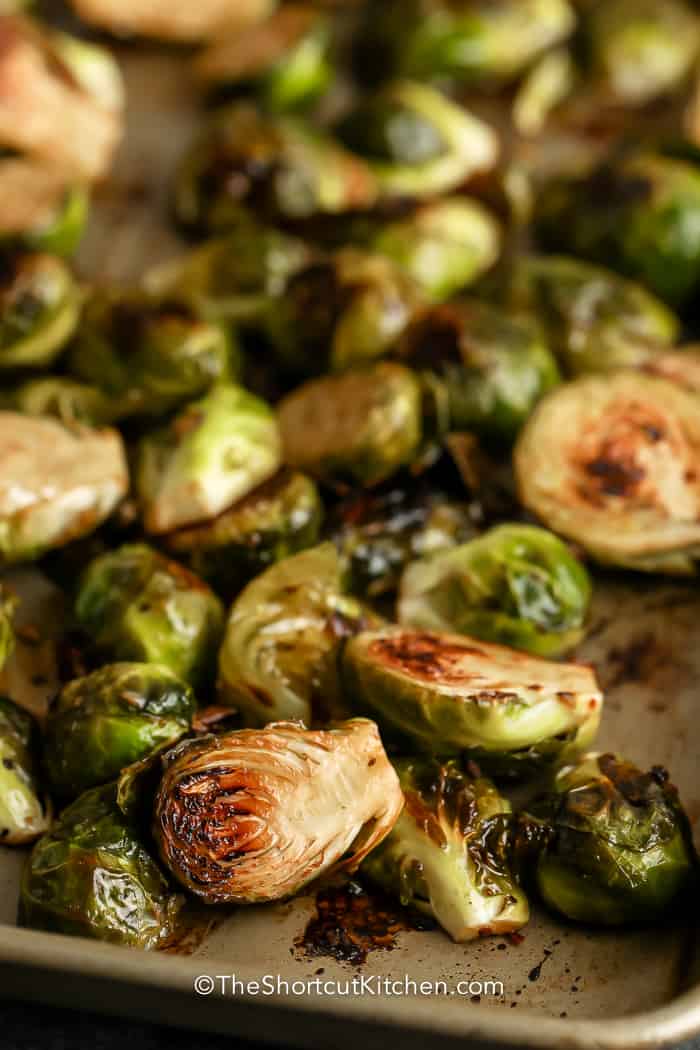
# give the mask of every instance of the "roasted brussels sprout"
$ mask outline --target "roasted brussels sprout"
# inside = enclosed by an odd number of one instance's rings
[[[195,62],[195,71],[199,79],[211,86],[223,87],[228,91],[252,91],[266,108],[275,112],[293,111],[307,106],[319,99],[331,84],[334,74],[330,50],[332,36],[329,18],[311,4],[291,3],[276,11],[267,19],[251,26],[248,30],[222,34],[204,50]]]
[[[605,269],[563,256],[540,256],[525,258],[516,269],[515,296],[517,303],[534,311],[545,326],[549,342],[568,375],[603,372],[643,364],[675,341],[679,331],[679,321],[664,305],[644,288]]]
[[[35,846],[26,864],[21,881],[19,919],[23,926],[153,950],[175,931],[182,898],[172,893],[161,871],[140,843],[131,825],[116,805],[114,784],[86,792],[62,812],[61,816]]]
[[[566,181],[550,186],[542,196],[537,218],[542,241],[546,246],[600,262],[642,282],[647,288],[673,306],[681,306],[693,296],[700,280],[700,173],[694,165],[684,160],[649,152],[636,152],[619,160],[604,165],[585,180]]]
[[[265,329],[279,360],[292,372],[306,376],[324,372],[329,368],[334,371],[364,364],[384,355],[394,346],[420,303],[417,290],[410,279],[388,259],[346,248],[326,259],[313,262],[292,276],[283,294],[269,303]]]
[[[248,725],[262,725],[272,720],[297,719],[311,725],[325,722],[344,713],[337,675],[338,650],[342,639],[379,621],[345,592],[341,561],[331,543],[326,543],[279,562],[249,583],[232,606],[219,658],[219,693],[223,702],[236,706]]]
[[[34,728],[31,716],[6,697],[0,697],[0,845],[16,846],[30,843],[46,831],[50,822],[50,814],[45,801],[40,800],[35,758],[33,753],[34,745]]]
[[[700,556],[700,423],[697,396],[666,380],[632,372],[622,372],[603,377],[584,377],[555,391],[540,405],[520,436],[513,459],[522,503],[552,529],[575,542],[600,562],[648,571],[687,574],[694,572],[694,559]]]
[[[562,768],[554,777],[551,791],[531,804],[528,815],[521,815],[521,832],[527,840],[540,844],[534,869],[534,881],[546,905],[575,921],[613,925],[667,918],[673,902],[694,882],[696,861],[687,819],[682,809],[676,789],[669,783],[667,771],[657,766],[645,774],[630,763],[612,754],[591,754],[575,765]]]
[[[0,407],[31,416],[49,416],[57,418],[66,424],[79,423],[96,426],[110,424],[119,414],[119,408],[105,393],[91,385],[78,382],[63,376],[47,376],[30,379],[14,387],[6,389],[0,393]]]
[[[343,651],[342,670],[347,699],[360,711],[372,712],[383,731],[441,756],[464,752],[495,774],[519,774],[589,746],[598,728],[603,700],[592,670],[581,665],[552,663],[504,647],[456,635],[388,627],[382,630],[361,633],[348,641]]]
[[[285,469],[254,490],[246,497],[209,522],[182,529],[162,538],[173,555],[184,559],[192,569],[210,582],[221,595],[234,598],[244,585],[271,565],[316,544],[319,538],[323,509],[317,487],[311,479],[299,473]]]
[[[167,667],[170,671],[197,687],[212,677],[216,653],[223,631],[224,611],[220,601],[205,583],[187,570],[144,544],[130,544],[100,555],[89,564],[80,583],[75,604],[76,619],[102,654],[113,660],[142,661]]]
[[[158,416],[202,395],[218,380],[237,377],[239,365],[235,355],[236,350],[223,328],[216,323],[204,321],[191,307],[176,301],[160,301],[138,293],[95,292],[85,307],[68,359],[68,369],[77,379],[94,385],[110,398],[120,415]]]
[[[540,325],[529,316],[511,315],[493,306],[475,300],[445,304],[423,311],[408,328],[397,351],[400,359],[415,368],[436,376],[444,388],[451,427],[456,430],[472,430],[485,436],[508,442],[512,441],[540,398],[560,381],[559,372]]]
[[[0,221],[0,232],[7,236],[9,240],[31,250],[66,257],[72,256],[77,249],[86,227],[89,209],[89,193],[81,184],[66,188],[60,186],[47,198],[45,194],[39,197],[36,210],[31,222],[22,224],[14,229],[8,228],[5,214]],[[0,161],[0,190],[12,192],[12,168],[18,172],[27,172],[27,162],[9,159]],[[20,192],[20,184],[15,191]]]
[[[383,88],[377,95],[361,101],[338,125],[336,130],[341,140],[348,148],[366,159],[377,179],[383,197],[428,197],[453,190],[475,174],[489,170],[496,163],[499,148],[496,134],[489,126],[428,85],[410,81],[400,81]]]
[[[151,0],[147,4],[140,0],[70,0],[76,12],[86,21],[120,36],[136,35],[164,40],[191,42],[215,37],[220,33],[238,29],[265,17],[274,8],[275,0],[237,0],[233,6],[230,0],[202,0],[196,4],[174,4],[165,0]]]
[[[292,118],[266,117],[251,104],[239,103],[218,112],[184,157],[176,177],[173,205],[177,220],[186,230],[214,234],[236,227],[251,209],[270,221],[305,220],[320,215],[336,215],[357,209],[371,208],[378,200],[379,190],[375,176],[364,161],[343,149],[333,140]]]
[[[49,366],[59,354],[75,331],[80,315],[80,295],[75,281],[64,262],[54,256],[41,253],[5,251],[0,254],[0,369],[41,368]]]
[[[455,942],[464,942],[488,935],[502,935],[516,931],[528,922],[530,912],[526,896],[517,884],[510,863],[511,841],[511,806],[490,780],[480,776],[474,777],[462,771],[457,763],[426,759],[399,759],[395,763],[406,804],[390,835],[363,861],[362,873],[389,892],[397,895],[402,904],[416,908],[437,920]]]
[[[281,465],[281,442],[276,417],[265,403],[241,387],[230,383],[219,383],[202,399],[190,403],[166,426],[142,439],[137,484],[144,511],[146,532],[158,534],[213,518],[275,473]]]
[[[372,486],[391,476],[398,468],[411,462],[419,452],[422,436],[422,400],[420,382],[409,369],[393,362],[382,362],[368,368],[310,381],[286,397],[280,404],[279,415],[285,458],[289,465],[332,483]]]
[[[500,230],[497,221],[478,201],[463,197],[447,197],[441,200],[423,204],[412,215],[383,224],[370,240],[371,250],[392,260],[414,281],[423,294],[433,302],[447,299],[476,280],[496,262],[500,249]]]
[[[399,621],[409,627],[459,633],[496,642],[542,656],[560,655],[582,640],[591,594],[591,582],[586,570],[560,539],[545,530],[533,526],[504,524],[462,546],[414,562],[407,567],[400,584]]]
[[[128,490],[128,475],[123,445],[117,431],[95,430],[74,424],[67,426],[48,418],[35,418],[8,411],[0,411],[0,564],[34,559],[50,549],[87,535],[106,519]]]
[[[114,663],[73,681],[63,689],[47,718],[44,740],[44,764],[52,791],[63,797],[75,797],[85,790],[114,780],[123,768],[177,741],[189,731],[195,710],[194,694],[187,684],[165,666],[153,663]]]
[[[383,750],[377,727],[371,721],[355,719],[330,730],[309,731],[296,723],[278,723],[261,730],[245,730],[178,746],[165,760],[165,770],[155,801],[154,831],[164,864],[187,889],[209,903],[256,903],[286,898],[337,865],[352,871],[390,831],[402,809],[403,797],[396,775]]]

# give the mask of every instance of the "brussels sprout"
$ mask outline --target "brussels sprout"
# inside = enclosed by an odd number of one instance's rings
[[[607,0],[602,4],[594,4],[584,21],[586,42],[592,74],[611,98],[626,105],[644,104],[676,88],[690,73],[700,45],[700,22],[696,11],[683,0]]]
[[[476,280],[496,262],[500,251],[500,231],[498,223],[486,209],[475,200],[456,196],[421,205],[412,215],[384,224],[372,238],[370,244],[371,250],[392,260],[413,280],[427,298],[434,301],[445,300]]]
[[[168,667],[170,671],[196,686],[210,679],[215,661],[215,654],[223,632],[224,610],[218,598],[197,576],[143,544],[131,544],[98,556],[88,566],[79,585],[75,606],[78,623],[94,642],[100,652],[112,660],[142,661]]]
[[[290,897],[318,876],[338,866],[353,870],[390,831],[402,809],[403,797],[396,774],[385,755],[376,725],[364,719],[355,719],[328,730],[310,731],[295,723],[277,723],[260,730],[245,730],[182,745],[168,755],[155,803],[154,832],[164,864],[187,889],[209,903],[257,903]]]
[[[176,177],[173,205],[177,220],[186,230],[216,234],[238,226],[250,207],[271,221],[304,220],[319,215],[337,215],[357,209],[371,208],[377,201],[379,192],[375,177],[366,163],[340,147],[334,140],[294,119],[266,117],[252,105],[240,102],[217,113],[184,157]]]
[[[452,548],[472,537],[475,531],[468,504],[451,501],[445,493],[419,487],[414,481],[410,488],[392,485],[384,491],[351,495],[337,506],[334,517],[329,524],[329,531],[348,573],[352,592],[363,598],[375,599],[396,589],[403,569],[413,559]]]
[[[569,375],[604,372],[643,364],[675,341],[679,331],[679,321],[660,301],[640,286],[605,269],[565,257],[540,256],[524,259],[515,270],[516,297],[520,303],[536,312],[545,327],[549,342]]]
[[[552,113],[573,94],[577,83],[577,70],[571,50],[565,46],[544,54],[523,79],[516,94],[512,109],[512,118],[515,129],[521,136],[528,137],[535,136],[543,132]]]
[[[496,163],[499,148],[497,136],[489,126],[426,84],[403,80],[385,87],[378,95],[362,101],[335,128],[341,140],[349,149],[366,158],[377,178],[383,197],[427,197],[453,190],[475,174],[489,170]]]
[[[603,377],[584,377],[555,391],[540,405],[520,436],[513,460],[522,503],[552,529],[575,542],[600,562],[647,571],[687,574],[694,573],[694,559],[700,555],[700,419],[697,396],[678,387],[670,381],[633,372],[622,372]]]
[[[119,410],[108,396],[93,386],[77,382],[62,376],[48,376],[31,379],[0,393],[0,407],[31,416],[52,416],[66,424],[79,423],[97,426],[113,422]]]
[[[393,362],[382,362],[368,368],[310,381],[286,397],[279,406],[279,418],[286,462],[290,465],[327,481],[372,486],[391,476],[402,465],[409,464],[418,454],[422,437],[421,414],[421,388],[417,379],[409,369]]]
[[[559,382],[559,372],[539,324],[530,317],[506,313],[501,309],[473,300],[437,306],[420,314],[408,329],[397,353],[402,360],[416,368],[434,374],[445,389],[451,426],[456,430],[468,429],[505,441],[512,441],[540,398]]]
[[[558,538],[545,530],[532,526],[506,524],[494,528],[482,536],[454,549],[435,554],[409,565],[403,575],[400,588],[399,621],[409,627],[460,633],[496,642],[542,656],[556,656],[572,648],[582,640],[591,594],[591,581],[584,567]]]
[[[163,538],[169,550],[186,561],[193,570],[211,582],[218,592],[231,598],[235,597],[244,585],[271,565],[316,544],[319,537],[323,508],[317,488],[313,481],[300,473],[285,469],[211,521],[172,533]]]
[[[88,789],[114,780],[123,768],[166,746],[172,745],[190,730],[195,710],[195,700],[191,688],[167,667],[153,663],[114,663],[74,681],[63,689],[50,713],[45,726],[44,749],[44,764],[51,790],[62,797],[74,797]]]
[[[213,518],[275,473],[281,465],[281,446],[279,430],[274,414],[264,402],[237,385],[220,382],[201,400],[189,404],[166,426],[142,439],[137,485],[144,508],[144,521],[147,532],[158,534]]]
[[[10,411],[0,411],[0,565],[35,558],[47,551],[89,534],[110,515],[128,490],[128,475],[122,441],[117,431],[95,430],[75,424],[68,426],[49,418],[35,418]]]
[[[33,749],[34,726],[30,715],[6,698],[0,696],[0,845],[23,845],[31,842],[46,831],[50,822],[50,813],[45,803],[40,798]]]
[[[64,347],[75,331],[80,315],[80,295],[75,281],[64,262],[54,256],[38,253],[8,251],[0,255],[0,369],[42,368],[51,364]]]
[[[344,712],[337,680],[337,660],[341,639],[379,621],[345,592],[341,562],[332,544],[326,543],[279,562],[249,583],[231,609],[219,658],[219,693],[223,702],[236,706],[248,725],[262,725],[272,720],[297,719],[309,724],[323,723]]]
[[[70,0],[80,18],[120,37],[134,35],[150,37],[165,41],[194,42],[216,36],[220,33],[242,28],[267,16],[275,7],[275,0],[236,0],[235,5],[229,0],[201,0],[196,4],[173,3],[168,0],[118,0]]]
[[[665,770],[657,766],[646,774],[613,754],[589,754],[576,765],[562,768],[554,777],[551,791],[534,802],[522,822],[528,836],[540,841],[540,848],[534,867],[534,881],[546,905],[572,920],[610,925],[667,918],[673,902],[694,882],[696,859],[686,816]],[[529,825],[534,823],[535,835],[530,832]]]
[[[342,673],[348,699],[359,710],[371,712],[384,732],[407,739],[422,750],[444,755],[463,752],[497,774],[514,773],[554,760],[589,746],[598,729],[603,699],[592,671],[582,665],[553,663],[504,647],[456,635],[387,627],[382,630],[361,633],[349,640],[343,651]]]
[[[681,159],[642,151],[603,166],[586,179],[554,184],[544,194],[539,210],[539,227],[544,243],[548,246],[603,263],[641,282],[654,293],[672,305],[681,306],[693,296],[700,280],[700,174],[694,165]]]
[[[34,222],[17,231],[14,237],[10,237],[11,242],[18,242],[23,246],[34,251],[48,253],[64,257],[72,256],[77,249],[82,238],[87,224],[89,208],[89,193],[82,185],[76,185],[65,189],[61,189],[48,208],[42,208]],[[8,188],[7,181],[2,178],[8,173],[2,171],[4,164],[0,163],[0,187]]]
[[[426,759],[399,759],[395,763],[406,804],[390,835],[365,860],[360,871],[390,893],[396,893],[402,904],[414,907],[437,920],[455,942],[467,942],[490,934],[501,935],[516,931],[529,921],[528,900],[516,883],[510,864],[511,838],[511,806],[490,780],[462,772],[457,763]]]
[[[208,46],[195,62],[195,74],[208,85],[222,86],[229,90],[252,90],[266,108],[275,112],[298,110],[318,100],[330,86],[334,75],[330,52],[331,28],[328,17],[309,4],[294,3],[277,10],[266,20],[253,25],[247,30],[223,34]]]
[[[35,846],[24,869],[20,889],[20,923],[24,926],[152,950],[175,931],[182,898],[172,893],[161,871],[140,843],[130,823],[118,809],[115,799],[115,785],[89,790],[71,804]]]
[[[416,310],[419,302],[417,291],[410,279],[388,259],[345,249],[326,259],[313,262],[292,276],[283,295],[270,301],[265,330],[280,360],[290,371],[307,375],[325,372],[328,367],[335,371],[362,364],[384,355],[394,346]]]

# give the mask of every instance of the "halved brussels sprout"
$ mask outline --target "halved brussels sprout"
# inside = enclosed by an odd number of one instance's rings
[[[617,161],[606,164],[587,178],[550,186],[543,194],[538,217],[540,231],[545,245],[602,263],[641,281],[651,291],[672,305],[681,306],[692,298],[700,281],[700,174],[696,166],[682,159],[649,152],[635,152]]]
[[[286,463],[331,483],[372,486],[387,478],[418,456],[422,437],[422,393],[419,381],[409,369],[393,362],[382,362],[368,368],[310,381],[283,399],[279,407],[279,417]]]
[[[76,330],[80,316],[81,298],[76,282],[64,262],[55,256],[39,253],[5,251],[0,256],[0,369],[41,368],[49,366],[59,354]]]
[[[496,642],[542,656],[560,655],[578,644],[583,637],[592,588],[588,572],[560,539],[545,530],[532,526],[507,524],[496,527],[461,547],[435,554],[408,565],[400,584],[399,622],[408,627],[459,633]]]
[[[700,556],[700,416],[697,396],[663,379],[632,372],[622,372],[603,377],[585,377],[560,388],[543,401],[521,434],[513,460],[522,503],[553,530],[575,542],[600,562],[647,571],[687,574],[694,572],[694,560]]]
[[[416,908],[434,918],[457,943],[465,942],[489,935],[504,935],[518,930],[529,921],[529,908],[526,896],[518,886],[510,864],[511,840],[511,805],[488,779],[463,772],[457,763],[426,759],[399,759],[394,762],[405,798],[404,808],[390,835],[366,858],[360,871],[387,891],[398,896],[402,904]]]
[[[217,36],[219,33],[241,28],[267,16],[274,8],[276,0],[238,0],[232,5],[231,0],[201,0],[196,4],[172,3],[167,0],[118,0],[71,0],[72,5],[81,18],[120,37],[134,35],[183,42],[193,42]]]
[[[560,381],[559,372],[540,325],[527,315],[509,314],[502,309],[475,300],[445,304],[423,311],[408,328],[397,350],[400,359],[415,368],[436,376],[440,386],[444,388],[451,428],[458,430],[473,430],[486,436],[511,442],[541,397]]]
[[[130,544],[98,556],[88,566],[80,582],[75,604],[76,619],[102,654],[113,660],[146,662],[167,667],[170,671],[197,687],[212,678],[216,652],[223,632],[224,612],[221,602],[203,581],[181,566],[144,544]]]
[[[115,798],[115,784],[87,791],[62,812],[61,816],[35,846],[26,864],[21,881],[19,917],[22,926],[148,949],[157,948],[175,929],[183,898],[172,893],[161,871],[139,841],[130,823],[118,809]]]
[[[241,387],[230,383],[218,383],[203,398],[188,405],[163,428],[142,439],[137,484],[143,507],[146,532],[158,534],[213,518],[275,473],[281,465],[281,442],[277,420],[267,404]]]
[[[34,725],[30,715],[7,698],[0,696],[0,845],[14,846],[30,843],[46,831],[50,822],[50,811],[45,801],[41,801],[34,750]]]
[[[541,844],[534,866],[534,881],[546,905],[575,921],[610,925],[666,919],[673,904],[695,881],[696,861],[688,821],[666,771],[658,766],[645,773],[613,754],[593,754],[557,772],[550,792],[528,806],[529,812],[521,817],[521,824],[529,839]]]
[[[399,735],[421,749],[443,756],[463,752],[497,774],[515,773],[553,761],[589,746],[597,731],[603,702],[593,671],[581,665],[553,663],[504,647],[457,635],[388,627],[382,630],[361,633],[347,642],[342,655],[342,673],[348,701],[377,719],[383,733]]]
[[[15,387],[6,389],[0,393],[0,407],[31,416],[53,416],[66,424],[79,423],[97,426],[112,423],[119,414],[119,408],[107,395],[94,386],[78,382],[64,376],[46,376],[27,380]]]
[[[670,310],[643,287],[605,269],[563,256],[539,256],[522,259],[515,270],[515,302],[534,311],[543,323],[551,346],[568,375],[604,372],[644,364],[675,341],[680,329],[679,321]]]
[[[334,77],[330,48],[332,37],[329,18],[311,4],[291,3],[273,13],[269,18],[241,31],[220,34],[195,60],[195,72],[199,79],[212,86],[223,86],[226,90],[252,91],[266,108],[275,112],[293,111],[308,106],[320,98],[329,87]]]
[[[312,725],[326,722],[346,711],[339,692],[337,660],[342,639],[380,621],[346,593],[340,560],[332,544],[326,543],[279,562],[248,584],[232,606],[219,658],[219,693],[223,702],[236,706],[248,725],[263,725],[272,720],[296,719]]]
[[[385,754],[376,725],[364,719],[354,719],[329,730],[310,731],[295,723],[277,723],[260,730],[244,730],[183,745],[168,754],[155,805],[154,832],[165,865],[188,890],[209,903],[256,903],[288,898],[320,875],[336,867],[354,870],[371,850],[388,834],[402,809],[403,797],[396,774]]]
[[[412,281],[388,259],[346,248],[325,259],[312,262],[292,276],[283,294],[270,302],[266,318],[265,330],[280,360],[290,371],[303,375],[320,374],[329,369],[336,371],[366,363],[384,355],[394,346],[417,309],[419,301],[418,292]]]
[[[413,280],[427,298],[434,301],[445,300],[475,281],[495,263],[499,255],[501,238],[499,225],[491,213],[478,202],[465,197],[448,197],[424,204],[406,218],[400,218],[382,225],[370,241],[371,250],[392,260]]]
[[[35,418],[14,412],[0,411],[0,565],[36,558],[48,550],[89,534],[108,517],[128,490],[129,479],[122,440],[117,432],[108,429],[96,430],[74,424],[67,426],[47,417]]]
[[[497,161],[499,149],[497,134],[486,124],[428,85],[410,81],[400,81],[383,88],[379,94],[362,101],[337,125],[336,132],[347,147],[366,159],[377,179],[384,197],[428,197],[453,190],[476,174],[491,169]]]
[[[377,202],[379,192],[375,177],[366,162],[343,149],[332,139],[292,118],[266,117],[252,105],[242,103],[228,107],[216,114],[185,156],[176,177],[173,206],[177,220],[187,230],[217,234],[237,226],[250,208],[273,221],[309,219],[317,215],[336,215],[357,209],[370,208]]]
[[[127,766],[167,746],[174,744],[190,730],[196,706],[194,695],[190,687],[167,667],[153,663],[114,663],[73,681],[62,690],[47,719],[44,740],[44,764],[52,792],[64,797],[74,797],[88,789],[111,781]]]
[[[203,320],[192,308],[182,302],[154,299],[139,292],[98,292],[92,295],[85,308],[68,357],[68,370],[79,380],[95,385],[114,402],[120,415],[158,416],[202,395],[219,379],[236,378],[239,366],[231,339],[220,325]]]
[[[317,543],[323,514],[323,508],[317,487],[311,479],[300,473],[285,469],[254,490],[246,497],[209,522],[183,529],[162,538],[172,554],[184,559],[192,569],[210,582],[220,594],[234,598],[245,584],[270,566]]]

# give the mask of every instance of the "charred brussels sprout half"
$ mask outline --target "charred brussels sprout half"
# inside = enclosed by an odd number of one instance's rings
[[[285,458],[288,464],[330,483],[372,486],[389,477],[401,467],[411,463],[419,454],[422,437],[422,391],[417,377],[408,369],[399,364],[385,362],[360,370],[310,381],[286,397],[279,406],[279,417]]]
[[[46,831],[50,822],[50,815],[45,802],[41,799],[34,750],[36,742],[34,738],[35,730],[31,716],[6,697],[0,697],[0,845],[16,846],[30,843]]]
[[[168,757],[155,803],[154,832],[164,864],[187,889],[209,903],[256,903],[287,898],[322,874],[338,866],[353,870],[390,831],[404,803],[397,777],[384,752],[377,728],[372,722],[357,718],[326,731],[310,731],[295,723],[278,723],[261,730],[244,730],[179,746]]]
[[[649,571],[683,574],[693,573],[695,560],[700,554],[700,418],[697,397],[667,380],[627,371],[604,377],[585,377],[558,389],[541,404],[521,434],[513,459],[522,503],[553,530],[575,542],[600,562]]]
[[[125,293],[95,292],[84,310],[79,328],[68,358],[69,371],[79,380],[94,385],[113,401],[120,415],[158,416],[202,395],[218,380],[235,377],[238,367],[234,348],[222,327],[201,319],[191,307],[176,301],[160,301],[137,292]]]
[[[80,313],[80,295],[75,281],[64,262],[54,255],[6,250],[0,253],[0,369],[44,368],[50,365],[60,353],[76,330]]]
[[[551,791],[530,805],[528,815],[521,815],[521,829],[531,841],[540,842],[533,880],[546,905],[575,921],[612,925],[667,918],[674,902],[695,880],[696,862],[689,827],[675,788],[668,782],[668,774],[658,766],[646,774],[613,754],[590,755],[556,773]]]
[[[496,642],[542,656],[554,656],[569,650],[581,641],[592,590],[589,574],[563,542],[544,529],[521,525],[500,525],[463,546],[428,557],[410,564],[403,575],[400,588],[399,621],[406,626],[430,630],[451,631]]]
[[[102,554],[89,564],[80,582],[75,605],[77,621],[94,642],[98,651],[114,660],[131,660],[163,665],[195,686],[205,683],[212,676],[216,651],[223,629],[224,612],[220,601],[206,584],[187,570],[144,544],[133,544]]]
[[[309,724],[323,723],[345,711],[339,688],[337,666],[340,643],[346,637],[378,622],[377,618],[365,611],[357,601],[346,594],[340,559],[330,542],[281,561],[248,584],[231,608],[219,659],[219,691],[222,701],[237,707],[248,725],[260,725],[281,719],[297,719]]]
[[[20,889],[20,923],[28,927],[153,950],[175,931],[182,898],[172,893],[161,871],[140,843],[132,827],[116,805],[114,784],[86,792],[68,807],[35,846],[25,866]]]
[[[419,300],[417,289],[406,275],[388,259],[346,249],[326,259],[313,262],[292,276],[283,294],[270,301],[265,328],[279,361],[292,373],[305,376],[361,365],[384,355],[395,345],[417,308]]]
[[[67,424],[79,423],[98,426],[113,422],[119,414],[119,409],[109,397],[96,387],[61,376],[46,376],[27,380],[0,393],[0,407],[31,416],[52,416]]]
[[[563,256],[538,256],[524,259],[516,269],[515,298],[517,303],[534,311],[543,323],[551,346],[568,375],[605,372],[642,365],[674,342],[679,332],[679,321],[669,309],[643,287],[608,270]]]
[[[525,772],[589,746],[598,728],[603,700],[593,672],[585,666],[552,663],[527,654],[462,636],[390,627],[382,630],[361,633],[348,641],[343,651],[342,670],[347,699],[359,710],[374,716],[383,732],[440,756],[463,752],[483,765],[485,770],[504,775]]]
[[[559,372],[540,325],[528,316],[509,315],[501,309],[473,300],[442,305],[422,312],[407,330],[397,352],[401,360],[422,372],[434,375],[444,390],[451,427],[456,430],[472,430],[504,442],[511,442],[542,396],[560,382]]]
[[[195,710],[195,698],[189,686],[163,665],[139,663],[115,663],[74,681],[63,689],[47,719],[44,741],[44,764],[52,791],[63,797],[75,797],[86,789],[106,783],[116,778],[123,768],[177,741],[189,731]]]
[[[136,485],[144,510],[144,522],[147,533],[158,534],[213,518],[275,473],[281,465],[281,443],[277,419],[267,404],[241,387],[233,384],[221,383],[214,386],[206,396],[190,403],[163,428],[142,439]]]
[[[523,891],[518,887],[511,866],[511,807],[490,780],[465,774],[457,763],[428,759],[399,759],[394,763],[405,798],[404,808],[390,835],[371,853],[361,868],[363,874],[400,899],[402,904],[414,907],[435,919],[456,942],[464,942],[488,935],[503,935],[520,929],[529,920],[529,906]]]
[[[406,80],[390,84],[374,96],[361,101],[336,127],[336,132],[345,145],[368,162],[384,197],[429,197],[455,189],[473,175],[490,169],[496,162],[499,148],[496,134],[489,126],[428,85]]]
[[[187,562],[193,570],[212,583],[218,593],[234,598],[243,586],[268,567],[317,543],[323,514],[323,508],[316,484],[303,474],[285,469],[209,522],[179,530],[163,538],[170,551]]]
[[[693,297],[700,279],[700,171],[690,162],[644,151],[607,164],[582,181],[565,182],[551,187],[544,193],[539,208],[538,223],[542,241],[546,246],[600,262],[642,282],[649,290],[674,306],[682,306]]]

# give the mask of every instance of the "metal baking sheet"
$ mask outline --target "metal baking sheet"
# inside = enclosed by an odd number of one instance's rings
[[[319,908],[315,892],[283,904],[218,914],[212,931],[172,951],[149,954],[15,928],[21,852],[0,847],[0,995],[40,1000],[233,1033],[242,1036],[312,1046],[381,1045],[398,1036],[407,1047],[437,1041],[594,1048],[643,1047],[683,1039],[700,1031],[700,941],[695,920],[615,933],[564,925],[536,909],[521,943],[495,938],[472,945],[455,945],[439,930],[394,929],[385,948],[370,951],[362,964],[307,953],[300,941]],[[590,635],[577,656],[596,665],[607,696],[600,746],[621,751],[640,765],[666,764],[680,789],[697,837],[700,830],[700,789],[697,714],[700,691],[700,594],[696,585],[611,575],[599,578]],[[167,186],[173,165],[197,122],[196,106],[183,59],[141,47],[120,51],[129,87],[128,137],[112,180],[98,195],[96,214],[79,262],[82,272],[92,280],[128,280],[177,251],[179,242],[167,226]],[[22,637],[0,687],[42,713],[55,681],[54,641],[64,619],[58,596],[24,569],[14,579],[25,596],[22,617],[40,627],[40,638]]]

